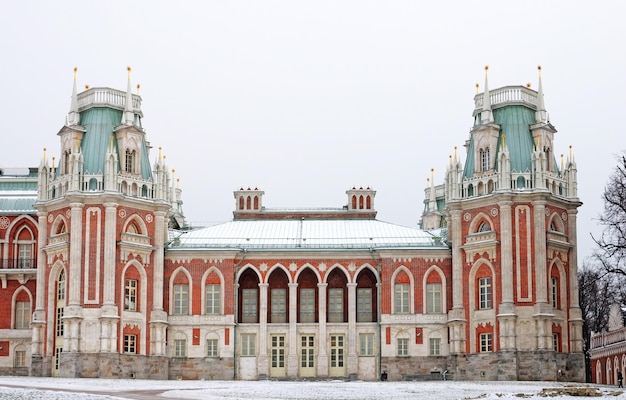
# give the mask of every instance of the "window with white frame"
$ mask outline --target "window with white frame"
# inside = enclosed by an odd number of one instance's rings
[[[125,334],[124,337],[124,353],[132,354],[136,354],[136,335],[132,334]]]
[[[343,308],[344,310],[343,301],[343,296],[344,290],[341,288],[330,288],[329,291],[329,307],[328,322],[344,322],[344,317]]]
[[[286,311],[286,289],[282,288],[275,288],[271,290],[271,322],[276,323],[283,323],[287,322]]]
[[[174,292],[173,315],[188,315],[189,288],[188,284],[175,284],[173,288]]]
[[[430,283],[426,285],[426,313],[431,314],[438,314],[442,313],[442,300],[441,302],[442,287],[441,283]]]
[[[217,357],[219,356],[218,347],[218,339],[216,338],[210,338],[212,339],[207,339],[206,343],[206,347],[207,351],[206,353],[207,357]]]
[[[492,292],[491,277],[484,277],[478,279],[479,293],[479,309],[492,309]]]
[[[410,287],[408,283],[394,284],[394,314],[407,314],[410,312],[409,301],[409,289]]]
[[[242,322],[247,323],[256,323],[258,320],[258,299],[257,297],[258,293],[258,289],[243,289],[242,292]]]
[[[493,337],[492,333],[481,333],[479,336],[480,348],[480,352],[489,352],[493,351]]]
[[[218,284],[207,284],[205,290],[205,310],[206,314],[211,315],[219,315],[221,306],[221,286]]]
[[[357,291],[357,322],[371,322],[373,318],[372,317],[372,288],[358,288]]]
[[[430,338],[429,341],[429,355],[432,356],[440,356],[441,354],[441,339],[439,338]]]
[[[482,171],[488,171],[490,168],[490,152],[489,148],[485,148],[480,150],[481,163]]]
[[[256,334],[252,333],[241,334],[241,357],[250,357],[256,355]]]
[[[16,350],[15,352],[14,365],[16,367],[25,367],[27,366],[26,359],[26,351],[24,350]]]
[[[409,343],[409,339],[407,338],[397,338],[397,356],[408,356],[409,354],[408,347]]]
[[[176,339],[174,342],[174,357],[186,357],[187,355],[187,343],[186,339]]]
[[[21,243],[18,246],[18,268],[25,269],[32,268],[36,268],[33,264],[32,251],[32,244],[28,243],[29,244]]]
[[[560,337],[559,333],[553,333],[553,349],[555,352],[559,352],[559,347]]]
[[[30,301],[19,301],[15,303],[15,320],[14,329],[29,329],[30,321]]]
[[[302,323],[315,323],[315,289],[307,288],[301,288],[300,291],[300,299],[299,303],[300,321]]]
[[[552,275],[551,280],[551,303],[553,308],[559,308],[558,295],[559,294],[558,287],[558,278]]]
[[[128,311],[137,311],[136,305],[137,297],[137,280],[129,279],[125,279],[125,294],[124,309]]]
[[[359,336],[359,356],[374,356],[374,341],[375,337],[374,333],[360,333]]]

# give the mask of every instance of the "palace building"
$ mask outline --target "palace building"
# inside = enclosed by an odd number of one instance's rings
[[[418,227],[406,227],[376,220],[375,189],[359,187],[348,189],[342,205],[336,208],[280,209],[265,207],[262,189],[244,188],[234,191],[234,214],[230,222],[199,228],[188,227],[182,211],[182,194],[161,154],[153,155],[142,124],[141,96],[131,93],[130,68],[126,91],[94,87],[78,93],[75,75],[70,111],[58,134],[61,146],[57,157],[44,156],[37,168],[0,170],[0,305],[7,311],[0,319],[0,374],[43,376],[168,379],[275,379],[318,378],[379,380],[431,379],[445,373],[449,378],[471,380],[584,380],[581,312],[578,304],[576,218],[578,206],[576,167],[572,154],[557,161],[555,146],[556,129],[547,118],[541,80],[536,91],[524,85],[489,90],[486,76],[484,90],[474,97],[473,121],[464,161],[455,153],[448,162],[444,184],[426,187],[423,216]]]

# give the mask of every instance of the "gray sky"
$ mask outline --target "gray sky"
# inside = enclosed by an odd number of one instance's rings
[[[193,223],[230,220],[234,206],[232,191],[242,186],[265,189],[265,207],[339,207],[347,203],[346,188],[367,185],[378,191],[375,204],[380,220],[415,227],[422,213],[425,182],[434,167],[436,184],[443,183],[445,168],[455,145],[464,161],[464,143],[471,129],[475,83],[484,84],[484,65],[490,65],[489,88],[530,83],[537,88],[537,66],[541,64],[546,107],[557,130],[554,153],[567,155],[571,144],[578,167],[579,195],[584,204],[579,213],[579,260],[589,256],[593,247],[589,232],[599,233],[595,219],[602,210],[601,193],[616,163],[615,156],[626,147],[622,138],[626,76],[625,25],[626,3],[619,1],[343,1],[110,1],[4,2],[0,16],[0,113],[4,127],[0,166],[37,166],[46,146],[49,156],[59,156],[58,132],[70,107],[73,67],[78,66],[78,84],[126,89],[126,66],[132,66],[132,85],[141,84],[145,128],[156,158],[160,146],[181,183],[186,218]]]

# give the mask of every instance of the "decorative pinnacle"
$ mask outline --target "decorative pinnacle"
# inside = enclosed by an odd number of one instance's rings
[[[541,72],[542,68],[541,65],[538,65],[537,70],[538,68],[539,77],[541,77]]]
[[[531,88],[531,84],[529,81],[526,85],[527,88]]]
[[[476,90],[476,94],[478,94],[479,90],[479,84],[477,83],[475,84]]]
[[[88,88],[89,90],[89,86],[87,83],[85,86],[86,91]]]
[[[140,84],[137,84],[137,95],[141,94],[140,93],[140,86],[141,88]]]
[[[76,80],[77,74],[77,72],[78,68],[76,67],[75,66],[73,70],[74,74],[74,80]]]

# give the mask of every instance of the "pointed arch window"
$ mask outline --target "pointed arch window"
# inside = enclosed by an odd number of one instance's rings
[[[28,329],[30,321],[30,301],[17,301],[15,304],[15,318],[14,325],[15,329]]]

